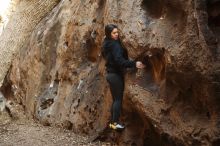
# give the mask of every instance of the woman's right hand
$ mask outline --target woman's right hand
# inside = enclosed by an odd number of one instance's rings
[[[145,68],[145,66],[141,61],[137,61],[136,64],[136,68],[140,69]]]

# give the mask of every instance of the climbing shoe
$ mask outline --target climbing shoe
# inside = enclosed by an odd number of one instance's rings
[[[110,123],[109,126],[111,129],[116,130],[123,130],[125,127],[123,125],[116,123]]]

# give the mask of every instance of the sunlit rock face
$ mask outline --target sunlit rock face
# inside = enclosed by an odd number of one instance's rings
[[[7,26],[5,22],[4,25],[4,30],[0,36],[0,87],[11,64],[14,54],[18,54],[17,53],[21,47],[22,48],[29,39],[31,33],[35,27],[40,21],[41,19],[45,17],[52,8],[57,5],[57,3],[61,0],[52,0],[54,1],[46,0],[40,0],[30,1],[23,0],[19,1],[13,1],[10,3],[12,7],[16,6],[12,16],[7,18],[11,21],[7,21]],[[13,2],[18,2],[17,5],[13,5]],[[8,1],[1,1],[2,3],[6,3]]]
[[[5,1],[0,1],[0,34],[1,36],[2,32],[6,26],[9,20],[10,14],[14,11],[16,3],[14,0],[14,4],[12,0],[3,0]]]
[[[153,1],[147,0],[123,0],[119,1],[109,0],[72,0],[68,1],[61,1],[58,6],[37,25],[32,34],[24,43],[12,64],[2,88],[3,93],[6,98],[13,98],[23,105],[28,116],[40,120],[43,124],[62,126],[82,134],[88,134],[97,137],[102,140],[113,141],[121,145],[172,145],[176,146],[187,145],[211,145],[218,146],[220,142],[219,125],[220,65],[219,42],[219,1],[183,0],[169,1],[157,0]],[[115,133],[104,129],[109,119],[112,98],[103,74],[103,60],[99,57],[102,40],[104,36],[104,25],[114,23],[119,26],[121,38],[128,50],[130,57],[135,60],[141,60],[146,64],[146,68],[142,70],[130,70],[126,75],[124,100],[121,120],[125,122],[126,128],[122,133]]]

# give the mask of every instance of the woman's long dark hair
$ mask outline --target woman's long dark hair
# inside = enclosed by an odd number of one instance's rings
[[[113,24],[109,24],[105,26],[105,33],[106,39],[112,40],[110,39],[112,39],[111,34],[111,33],[115,27],[116,28],[118,29],[117,25]],[[121,46],[124,50],[126,55],[125,54],[126,58],[127,60],[127,53],[128,55],[127,49],[124,45],[120,39],[120,38],[119,36],[118,40]]]
[[[109,24],[105,26],[105,35],[107,39],[112,39],[111,37],[111,33],[115,27],[116,28],[118,29],[117,25],[113,24]],[[120,36],[119,36],[118,40],[123,48],[127,50],[124,45],[121,41]]]
[[[109,24],[105,26],[105,35],[107,39],[111,39],[111,33],[113,30],[113,29],[117,28],[118,29],[117,25],[111,24]]]

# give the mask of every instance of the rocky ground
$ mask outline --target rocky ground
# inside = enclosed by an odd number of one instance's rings
[[[0,146],[17,146],[15,145],[24,146],[31,146],[29,145],[36,146],[85,146],[109,146],[113,144],[108,143],[104,143],[99,141],[95,142],[88,142],[88,137],[79,136],[79,135],[73,133],[72,131],[59,128],[55,128],[50,126],[44,126],[32,120],[27,120],[26,118],[12,119],[6,114],[8,113],[1,113],[0,118]]]

